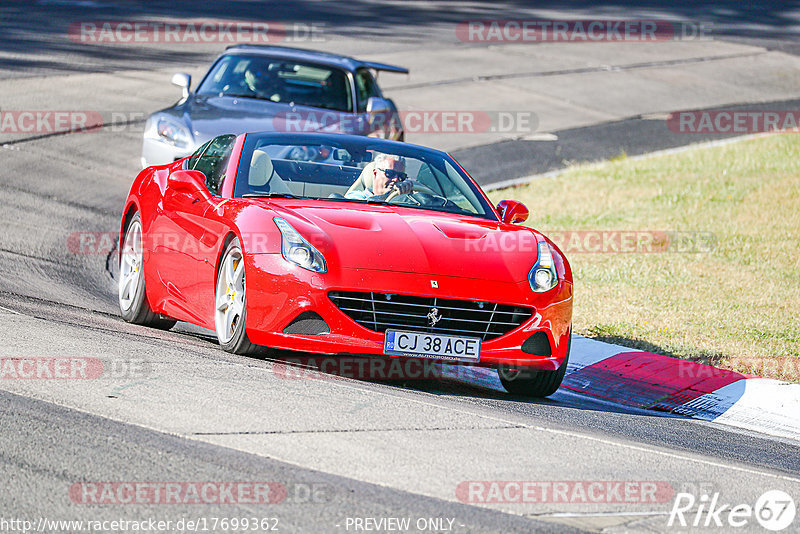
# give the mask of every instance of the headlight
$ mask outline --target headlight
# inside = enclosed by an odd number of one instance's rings
[[[183,148],[188,147],[191,143],[191,136],[187,129],[173,121],[163,118],[159,118],[156,123],[156,132],[159,138],[166,142],[175,146]]]
[[[538,245],[538,260],[529,273],[528,278],[531,289],[535,292],[545,292],[555,287],[558,283],[558,279],[551,250],[549,244],[541,241]]]
[[[303,268],[314,272],[323,273],[327,271],[325,259],[320,252],[307,241],[285,220],[275,216],[274,221],[282,235],[282,255],[287,261]]]

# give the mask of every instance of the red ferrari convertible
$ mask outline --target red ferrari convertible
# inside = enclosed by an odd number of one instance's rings
[[[334,134],[253,133],[215,137],[187,158],[142,170],[133,183],[122,215],[119,252],[119,302],[122,315],[128,322],[168,328],[180,319],[216,331],[222,349],[244,355],[259,346],[316,353],[422,358],[497,368],[503,385],[515,395],[550,396],[562,382],[569,354],[572,310],[572,274],[566,258],[555,245],[538,231],[517,225],[527,219],[528,210],[516,201],[501,201],[495,208],[471,177],[447,153],[395,141]]]

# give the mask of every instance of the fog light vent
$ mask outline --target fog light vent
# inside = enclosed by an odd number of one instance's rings
[[[313,311],[306,311],[297,316],[291,323],[284,328],[283,332],[287,334],[308,335],[330,334],[330,328],[320,315]]]
[[[540,331],[535,333],[524,342],[521,349],[526,353],[534,355],[550,357],[551,355],[551,347],[547,336],[544,332]]]

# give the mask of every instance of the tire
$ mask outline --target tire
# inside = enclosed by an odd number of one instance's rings
[[[567,348],[567,355],[558,369],[554,371],[533,371],[525,369],[504,367],[498,368],[498,373],[501,383],[508,392],[514,395],[537,398],[547,397],[555,393],[562,383],[566,372],[571,348],[571,328]]]
[[[123,319],[130,323],[158,328],[167,330],[176,324],[175,320],[163,316],[152,311],[147,300],[143,268],[142,228],[140,215],[136,213],[130,221],[126,228],[121,250],[118,289],[118,302]]]
[[[257,351],[260,347],[251,343],[246,332],[246,291],[243,252],[237,237],[229,243],[224,252],[220,263],[215,286],[215,301],[214,310],[215,328],[220,346],[226,351],[240,355],[251,354]]]

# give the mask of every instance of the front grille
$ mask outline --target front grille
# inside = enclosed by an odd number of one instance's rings
[[[532,316],[532,311],[527,308],[496,303],[379,293],[373,292],[337,292],[329,292],[329,297],[338,308],[359,324],[373,331],[383,332],[389,329],[407,329],[415,331],[474,337],[478,337],[485,341],[499,337],[518,327]],[[442,318],[431,327],[429,316],[435,307]]]

